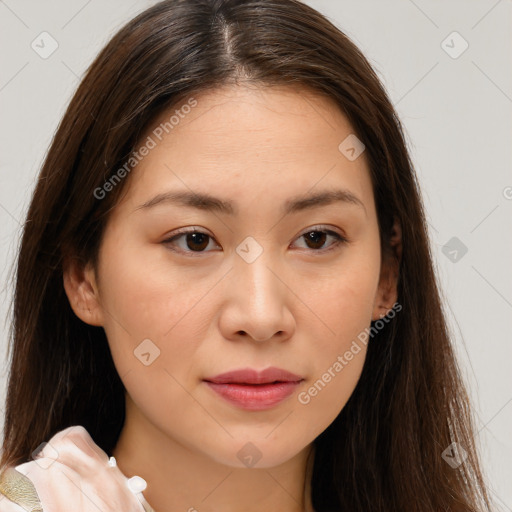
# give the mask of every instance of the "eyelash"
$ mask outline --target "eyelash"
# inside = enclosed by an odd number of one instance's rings
[[[333,250],[340,246],[348,243],[348,241],[345,237],[334,231],[329,229],[323,228],[320,226],[314,226],[301,234],[298,238],[300,238],[312,232],[319,233],[323,233],[332,236],[336,239],[334,243],[330,245],[327,249],[305,249],[308,251],[324,254]],[[187,229],[179,231],[171,237],[161,242],[163,245],[169,245],[176,240],[187,234],[200,234],[208,236],[211,240],[215,240],[211,235],[195,228]],[[203,253],[212,251],[192,251],[180,249],[178,250],[171,248],[171,250],[194,257]]]

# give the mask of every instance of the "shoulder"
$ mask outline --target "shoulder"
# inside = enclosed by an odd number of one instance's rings
[[[72,426],[57,433],[46,443],[42,443],[34,453],[33,459],[14,468],[7,468],[0,483],[0,498],[0,512],[20,512],[24,511],[41,512],[50,504],[55,511],[68,510],[70,502],[81,503],[85,494],[92,503],[102,503],[107,505],[102,508],[103,512],[116,512],[121,509],[127,512],[154,512],[142,495],[129,485],[129,480],[108,456],[93,440],[85,428],[81,426]],[[80,508],[80,512],[90,509]]]
[[[36,512],[43,510],[43,504],[53,503],[54,498],[73,485],[80,487],[84,477],[88,476],[85,471],[95,469],[99,466],[98,460],[109,459],[93,441],[86,429],[82,426],[77,425],[60,430],[47,442],[41,443],[29,460],[16,466],[4,467],[0,473],[0,512],[17,512],[29,510]]]

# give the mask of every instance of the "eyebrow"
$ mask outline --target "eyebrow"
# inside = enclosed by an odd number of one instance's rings
[[[201,210],[221,213],[229,215],[237,215],[238,210],[232,201],[220,199],[205,193],[199,193],[183,191],[171,191],[159,194],[136,208],[135,211],[140,209],[147,210],[161,204],[174,204],[187,207],[195,208]],[[336,189],[334,190],[325,190],[288,199],[283,205],[282,210],[283,215],[320,207],[340,202],[355,205],[362,208],[366,214],[366,209],[362,201],[350,191],[345,189]]]

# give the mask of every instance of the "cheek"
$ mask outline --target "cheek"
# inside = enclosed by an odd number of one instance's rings
[[[213,287],[215,280],[210,281],[201,280],[201,285],[195,286],[193,273],[184,271],[170,264],[165,250],[155,247],[138,250],[131,247],[111,244],[104,247],[102,255],[102,303],[105,321],[105,330],[116,366],[120,375],[126,374],[130,370],[138,369],[142,364],[154,360],[151,366],[160,366],[173,372],[180,362],[181,374],[188,365],[187,361],[192,358],[199,342],[200,334],[205,329],[205,315],[199,314],[204,306],[202,299],[208,289]],[[149,352],[149,356],[139,357]],[[171,357],[179,353],[179,358]]]
[[[325,429],[335,419],[350,397],[360,377],[365,360],[369,329],[380,269],[379,259],[380,255],[368,249],[345,259],[344,263],[331,278],[318,280],[318,286],[311,289],[307,296],[311,298],[308,304],[322,321],[317,323],[324,335],[314,337],[315,343],[308,346],[307,358],[312,364],[311,379],[299,390],[297,401],[306,409],[305,414],[316,416]],[[314,335],[312,330],[310,338]]]
[[[370,324],[378,284],[380,267],[379,252],[375,252],[369,248],[365,250],[361,247],[360,251],[355,251],[340,260],[340,264],[330,271],[330,275],[321,277],[316,280],[311,279],[307,294],[307,303],[324,325],[326,336],[320,338],[320,348],[324,354],[332,354],[344,349],[356,336]]]
[[[205,299],[201,300],[209,288],[213,287],[215,280],[208,287],[203,280],[201,286],[193,286],[193,273],[180,270],[170,264],[165,250],[153,247],[151,254],[128,247],[115,246],[104,246],[102,273],[102,293],[104,310],[108,310],[105,316],[105,330],[116,369],[131,399],[146,417],[170,432],[183,432],[182,442],[186,442],[186,433],[194,432],[196,420],[205,414],[187,390],[197,370],[194,364],[206,324],[204,312]],[[176,415],[176,411],[186,411],[187,415]]]
[[[366,345],[356,343],[348,346],[348,350],[342,350],[323,359],[317,367],[317,371],[312,379],[297,392],[296,402],[297,400],[295,419],[298,423],[298,428],[306,430],[301,434],[306,439],[314,439],[324,431],[335,420],[347,403],[355,388],[361,374],[364,363],[366,351]]]

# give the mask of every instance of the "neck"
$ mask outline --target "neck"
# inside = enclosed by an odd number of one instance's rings
[[[262,512],[314,512],[311,502],[311,480],[314,458],[314,446],[310,445],[289,460],[278,466],[269,468],[236,468],[219,463],[202,452],[181,444],[147,420],[127,395],[126,406],[126,420],[116,446],[112,452],[119,468],[127,478],[137,475],[145,479],[149,485],[144,492],[145,498],[155,511],[213,512],[221,509],[225,512]]]

